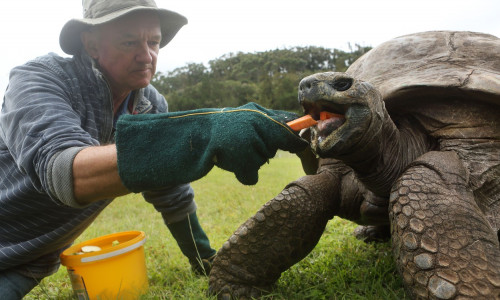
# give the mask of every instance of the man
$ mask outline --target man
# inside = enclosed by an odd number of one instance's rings
[[[19,299],[29,292],[41,279],[55,272],[59,266],[59,256],[114,198],[132,192],[139,192],[159,211],[181,250],[187,256],[195,271],[204,273],[215,253],[197,219],[193,191],[188,183],[206,175],[214,165],[233,172],[243,184],[256,184],[258,168],[275,154],[278,148],[294,152],[302,150],[307,144],[283,123],[293,117],[287,112],[267,110],[253,103],[234,109],[206,109],[168,114],[166,101],[149,83],[155,72],[158,50],[167,44],[188,20],[174,12],[158,8],[153,0],[83,0],[84,18],[69,20],[60,33],[60,47],[73,57],[63,58],[51,53],[12,70],[0,117],[0,294],[3,299]]]

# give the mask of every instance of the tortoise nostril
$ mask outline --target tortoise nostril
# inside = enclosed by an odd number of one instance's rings
[[[314,87],[316,80],[313,78],[304,78],[299,84],[299,90],[302,92],[306,92]]]
[[[351,78],[341,78],[339,79],[334,81],[330,84],[335,90],[340,91],[345,91],[349,89],[352,85],[353,81]]]
[[[311,85],[309,81],[305,81],[307,82],[303,82],[300,86],[300,91],[302,91],[307,90],[311,88]]]

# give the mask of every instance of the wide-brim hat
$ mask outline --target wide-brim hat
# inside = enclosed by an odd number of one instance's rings
[[[175,12],[157,7],[155,1],[151,0],[83,0],[83,19],[71,19],[62,28],[59,39],[60,47],[65,53],[73,55],[78,53],[83,46],[80,37],[81,33],[90,27],[106,23],[136,11],[152,11],[157,12],[160,22],[162,37],[160,44],[160,49],[170,42],[183,25],[187,24],[187,19],[183,16]]]

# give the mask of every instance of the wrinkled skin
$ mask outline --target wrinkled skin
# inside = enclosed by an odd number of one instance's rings
[[[306,256],[316,245],[329,219],[338,216],[365,225],[356,230],[360,238],[375,239],[387,237],[389,227],[395,260],[408,294],[413,298],[436,299],[500,299],[500,249],[498,235],[500,224],[500,107],[491,103],[470,101],[465,97],[443,95],[442,99],[421,99],[388,112],[378,90],[370,84],[343,73],[316,73],[302,80],[299,87],[299,100],[307,113],[318,119],[320,111],[334,112],[340,116],[319,123],[310,130],[311,148],[321,157],[316,174],[305,176],[290,184],[277,196],[266,204],[234,233],[219,251],[210,275],[210,291],[222,299],[258,297],[271,289],[281,273]]]
[[[498,235],[500,224],[500,96],[500,38],[481,33],[449,31],[430,31],[402,36],[381,44],[364,55],[349,67],[346,73],[319,73],[303,79],[299,87],[299,99],[305,112],[318,119],[322,110],[335,114],[333,118],[319,121],[318,125],[303,133],[309,137],[313,151],[321,157],[319,164],[314,155],[300,155],[307,175],[289,184],[278,196],[267,203],[235,232],[220,250],[210,277],[210,290],[221,298],[242,298],[257,297],[271,288],[282,272],[307,255],[316,244],[330,218],[334,215],[360,223],[354,234],[368,241],[392,238],[394,257],[408,294],[417,299],[500,299],[500,257]]]

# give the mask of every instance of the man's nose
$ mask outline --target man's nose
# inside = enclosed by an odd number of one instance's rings
[[[152,63],[153,59],[153,58],[156,54],[153,49],[150,48],[148,44],[149,43],[143,43],[139,48],[137,51],[136,58],[137,61],[143,63]]]

